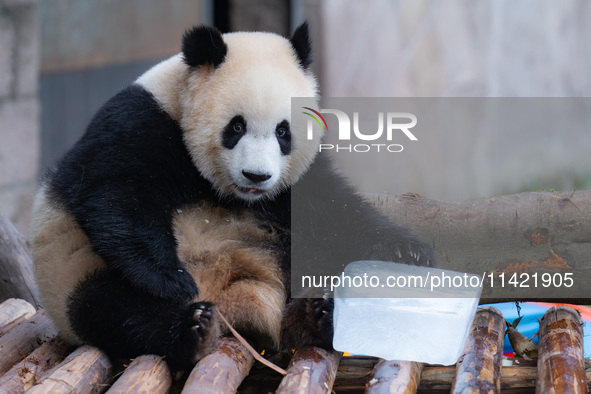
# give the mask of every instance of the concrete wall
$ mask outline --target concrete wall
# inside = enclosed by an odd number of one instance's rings
[[[12,221],[23,234],[28,234],[32,202],[37,186],[40,169],[52,163],[79,138],[91,117],[104,101],[152,65],[180,50],[180,38],[185,29],[193,25],[210,22],[210,0],[128,0],[124,1],[104,0],[0,0],[0,212]],[[40,136],[40,118],[43,122]]]
[[[0,212],[11,220],[21,232],[27,234],[32,200],[36,188],[40,153],[38,87],[37,80],[39,36],[39,26],[36,10],[37,2],[33,0],[2,0],[0,4]]]
[[[487,0],[483,1],[461,0],[367,0],[296,0],[303,10],[303,16],[312,22],[322,95],[328,97],[591,97],[591,2],[583,0]],[[560,127],[542,135],[531,129],[517,135],[508,135],[506,130],[498,130],[493,134],[478,130],[466,130],[466,134],[451,141],[443,135],[434,135],[440,146],[454,145],[441,159],[419,155],[412,158],[413,176],[401,178],[393,174],[390,184],[380,185],[379,190],[395,193],[417,192],[432,198],[448,200],[497,195],[535,189],[552,188],[558,189],[591,188],[591,164],[590,147],[582,142],[590,132],[589,128],[581,128],[577,135],[567,134]],[[451,166],[445,161],[464,157],[460,165]],[[482,147],[500,154],[481,154]],[[391,162],[381,165],[396,168]]]
[[[230,29],[233,31],[264,31],[273,32],[285,36],[289,34],[289,1],[285,0],[232,0],[229,4],[229,14]]]
[[[113,0],[44,0],[38,5],[42,21],[41,31],[43,43],[41,50],[41,69],[42,73],[79,69],[86,69],[115,64],[124,64],[132,62],[166,57],[180,50],[180,37],[187,28],[205,21],[205,0],[127,0],[123,1]]]
[[[40,95],[42,107],[42,150],[41,161],[42,167],[53,165],[80,137],[94,114],[103,103],[156,63],[180,51],[181,38],[184,31],[194,25],[209,22],[208,0],[127,0],[123,1],[105,0],[44,0],[39,5],[41,20],[41,64]]]
[[[382,0],[360,1],[326,0],[318,3],[323,19],[320,26],[326,46],[322,54],[326,73],[323,82],[324,94],[335,97],[348,96],[482,96],[554,96],[575,97],[591,95],[591,52],[589,44],[591,37],[591,3],[583,0],[566,0],[557,2],[550,0],[488,0],[482,1],[460,0],[408,0],[396,1]]]

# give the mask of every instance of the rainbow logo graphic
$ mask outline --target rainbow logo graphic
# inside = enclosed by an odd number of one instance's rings
[[[310,111],[314,113],[315,115],[312,114],[308,112],[302,112],[305,114],[309,116],[316,121],[320,128],[323,129],[323,127],[318,118],[319,117],[322,121],[324,125],[324,128],[327,132],[328,130],[327,124],[323,116],[317,111],[309,107],[302,107],[305,109]]]

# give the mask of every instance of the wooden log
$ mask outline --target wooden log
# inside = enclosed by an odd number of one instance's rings
[[[579,314],[576,310],[566,306],[557,306],[549,309],[540,320],[539,341],[539,353],[537,366],[538,372],[538,378],[535,392],[542,393],[587,393],[587,385],[585,373],[583,350],[583,323]]]
[[[489,277],[485,282],[481,298],[521,300],[548,297],[567,299],[588,297],[587,285],[591,280],[591,271],[587,269],[591,252],[591,191],[578,191],[574,192],[530,192],[456,203],[436,201],[414,194],[406,194],[395,196],[380,194],[367,195],[368,200],[372,202],[378,210],[399,225],[410,228],[423,240],[435,246],[439,267],[460,271],[473,272],[481,275],[485,272],[494,274],[495,286],[491,288]],[[551,294],[539,283],[535,288],[533,277],[528,280],[529,287],[499,286],[499,273],[504,272],[506,281],[516,272],[520,283],[524,280],[520,273],[545,272],[573,272],[574,283],[572,287],[554,287]],[[564,302],[581,303],[569,300]]]
[[[503,367],[502,371],[501,386],[501,393],[513,391],[518,392],[534,392],[537,378],[536,367],[522,366],[511,366],[509,367]],[[421,375],[421,379],[418,392],[427,392],[444,391],[449,393],[456,373],[456,366],[425,366]]]
[[[45,372],[59,364],[67,355],[72,350],[73,346],[68,344],[58,336],[52,340],[43,344],[21,362],[18,363],[0,378],[0,394],[8,394],[23,393],[37,382],[37,381]]]
[[[365,383],[369,380],[375,366],[375,365],[381,360],[375,357],[363,356],[343,356],[340,361],[338,366],[337,373],[333,387],[333,391],[338,393],[354,391],[355,392],[360,392],[365,389]]]
[[[354,357],[342,357],[336,381],[333,388],[336,393],[358,393],[364,390],[373,367],[377,360],[363,359],[355,355]],[[537,379],[537,367],[525,365],[502,366],[501,393],[513,393],[517,394],[534,393]],[[418,393],[449,393],[455,376],[456,366],[438,366],[426,365],[422,371]],[[247,386],[239,392],[250,393],[260,393],[258,382],[252,384]],[[591,379],[591,370],[586,372],[587,379]],[[263,392],[272,392],[272,388]],[[248,382],[249,377],[244,383]]]
[[[26,321],[30,317],[22,316],[16,319],[0,329],[0,338],[4,336],[6,334],[10,332],[22,323]]]
[[[36,310],[30,303],[24,300],[20,299],[11,298],[6,300],[0,304],[0,329],[4,328],[4,327],[20,318],[26,319],[30,317],[35,314]]]
[[[366,385],[366,393],[377,394],[399,393],[404,394],[408,394],[415,393],[419,385],[421,372],[424,364],[410,361],[397,361],[381,359],[376,365],[373,370],[372,377]]]
[[[207,392],[232,393],[236,391],[242,381],[248,373],[254,362],[254,357],[235,337],[224,337],[216,350],[198,362],[187,379],[182,393]]]
[[[169,369],[162,357],[153,355],[143,355],[133,360],[124,372],[107,392],[109,394],[123,394],[132,392],[149,394],[168,393],[172,383],[172,377]]]
[[[537,378],[536,367],[511,366],[509,367],[503,367],[502,371],[501,386],[501,393],[510,392],[522,393],[535,391],[536,379]],[[452,366],[438,367],[432,366],[428,366],[423,369],[418,392],[432,392],[441,390],[449,393],[456,373],[456,367]]]
[[[336,381],[333,387],[335,392],[340,393],[352,392],[358,393],[363,391],[374,367],[379,360],[372,357],[353,356],[342,358],[338,370]],[[535,393],[537,375],[536,360],[513,359],[513,365],[507,366],[506,362],[502,369],[501,393]],[[421,374],[420,383],[417,392],[422,393],[433,393],[442,392],[449,393],[456,371],[456,366],[443,366],[425,365]],[[587,378],[591,378],[591,360],[586,358]],[[256,389],[249,386],[245,393],[258,393]],[[250,376],[244,382],[249,382]],[[273,391],[270,389],[264,392]],[[506,358],[503,360],[511,360]]]
[[[421,379],[418,391],[431,391],[444,390],[449,394],[456,372],[456,366],[439,366],[435,367],[431,366],[425,366],[421,374]]]
[[[23,299],[34,305],[39,305],[38,291],[34,277],[32,260],[26,246],[26,243],[24,238],[6,217],[0,213],[0,302],[9,298],[18,298]]]
[[[505,333],[505,320],[499,310],[493,307],[481,307],[477,311],[464,351],[456,366],[456,375],[452,387],[451,393],[499,393],[501,389],[501,375],[503,351],[503,345]]]
[[[502,374],[501,389],[501,393],[509,392],[511,390],[522,390],[522,392],[528,391],[531,392],[535,392],[535,388],[537,379],[537,368],[534,366],[512,366],[508,367],[503,367]]]
[[[21,361],[44,342],[49,341],[57,335],[57,330],[47,315],[44,310],[39,310],[36,314],[20,324],[0,338],[0,350],[1,354],[0,361],[0,375],[5,372],[18,362]]]
[[[41,379],[40,383],[30,388],[27,393],[35,394],[56,393],[98,393],[102,391],[107,387],[112,368],[110,361],[105,353],[94,347],[85,345],[79,348],[69,356],[48,376]]]
[[[330,351],[315,347],[304,347],[296,351],[292,358],[288,367],[288,373],[282,380],[276,392],[277,394],[298,393],[330,393],[334,383],[337,370],[341,357],[341,353],[334,351]]]

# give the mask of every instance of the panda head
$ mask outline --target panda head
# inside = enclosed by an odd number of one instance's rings
[[[250,202],[272,197],[297,181],[313,160],[318,149],[320,135],[310,141],[306,138],[303,118],[291,119],[291,97],[310,97],[316,106],[317,83],[309,68],[311,61],[311,51],[307,25],[303,23],[289,40],[273,33],[247,32],[221,34],[213,28],[197,27],[185,33],[183,40],[182,60],[187,68],[186,81],[180,89],[180,122],[186,144],[196,166],[204,177],[209,180],[220,194],[234,196]]]

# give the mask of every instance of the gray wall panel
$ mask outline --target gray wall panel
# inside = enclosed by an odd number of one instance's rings
[[[123,65],[110,66],[57,73],[45,74],[41,76],[40,91],[42,110],[41,120],[42,130],[42,152],[41,163],[43,167],[54,164],[57,159],[78,140],[95,113],[109,98],[131,83],[140,75],[161,59],[147,61],[141,61]]]

